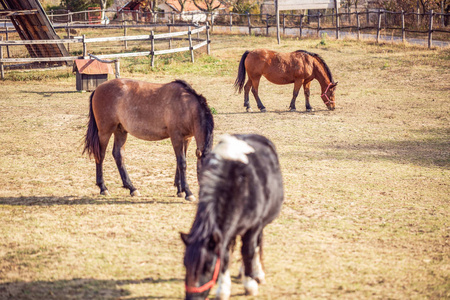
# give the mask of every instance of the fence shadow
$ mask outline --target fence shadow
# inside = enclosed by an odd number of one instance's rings
[[[66,205],[70,206],[73,205],[123,205],[146,204],[166,204],[170,205],[187,203],[187,201],[176,200],[172,201],[163,201],[148,197],[142,197],[134,198],[130,196],[126,198],[112,197],[89,197],[67,196],[62,197],[48,196],[50,197],[41,196],[37,197],[33,196],[29,197],[22,196],[18,197],[0,197],[0,205],[27,206],[43,206]]]
[[[150,293],[153,290],[152,285],[156,285],[162,283],[171,283],[176,282],[180,287],[183,286],[184,279],[179,278],[161,279],[146,278],[139,280],[101,280],[89,278],[77,278],[69,280],[48,281],[16,282],[9,282],[0,284],[0,299],[11,300],[39,300],[56,299],[60,300],[87,299],[118,299],[132,295],[125,287],[127,285],[134,285],[143,284],[150,285],[149,289]],[[126,298],[130,299],[184,299],[182,298],[152,295],[134,298]]]

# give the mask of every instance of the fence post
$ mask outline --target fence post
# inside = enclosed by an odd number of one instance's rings
[[[153,69],[154,65],[154,55],[155,57],[154,52],[154,31],[151,31],[150,40],[151,38],[151,66]]]
[[[357,40],[360,40],[360,20],[359,13],[360,12],[356,11],[357,28]]]
[[[405,17],[404,12],[405,11],[401,10],[401,18],[402,34],[402,41],[404,44],[406,39],[405,32]]]
[[[380,38],[381,22],[381,8],[380,10],[379,8],[378,13],[377,29],[376,42],[379,43]]]
[[[232,32],[233,20],[233,15],[234,14],[230,13],[230,32]]]
[[[283,20],[283,35],[285,35],[285,15],[283,12],[282,16]]]
[[[269,36],[269,14],[266,14],[266,36]]]
[[[85,40],[85,36],[83,33],[82,37],[83,51],[83,57],[84,59],[87,55],[87,46]]]
[[[251,35],[251,25],[250,14],[247,12],[248,25],[249,35]]]
[[[5,24],[4,24],[6,32],[6,41],[10,40],[9,39],[8,26],[7,28],[6,22],[5,20]],[[10,58],[10,55],[9,46],[6,46],[7,57]]]
[[[210,41],[211,43],[210,38],[210,27],[207,21],[206,24],[206,28],[207,44],[207,54],[210,55]]]
[[[124,37],[128,36],[127,35],[127,29],[126,20],[123,20],[124,30]],[[127,50],[127,41],[125,38],[124,43],[125,50]]]
[[[189,46],[191,57],[191,62],[194,63],[194,53],[192,45],[191,29],[190,25],[188,28],[188,32]]]
[[[4,63],[2,62],[0,62],[0,74],[1,80],[4,80]],[[0,59],[3,59],[3,48],[0,44]],[[1,41],[3,41],[3,37],[1,35],[0,40]]]
[[[321,14],[319,11],[317,14],[318,21],[317,30],[317,37],[320,37],[320,26]]]
[[[172,49],[172,38],[170,34],[169,41],[169,49]],[[172,33],[172,26],[168,26],[169,30],[169,33]]]
[[[337,6],[337,1],[335,1],[336,20],[336,39],[339,39],[340,21],[339,10]]]
[[[120,78],[120,63],[119,59],[118,59],[114,61],[115,69],[115,78]]]
[[[434,13],[433,10],[430,10],[429,24],[428,39],[428,48],[430,49],[432,46],[432,40],[433,24],[433,17]]]
[[[302,37],[302,28],[303,18],[303,14],[300,15],[299,28],[299,34],[301,40]]]

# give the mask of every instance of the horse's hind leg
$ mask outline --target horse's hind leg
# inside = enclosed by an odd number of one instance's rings
[[[103,175],[103,163],[108,143],[112,133],[102,134],[99,133],[100,155],[99,161],[96,161],[96,183],[99,188],[100,188],[100,194],[106,196],[110,194],[108,190],[105,185]]]
[[[244,88],[244,107],[245,107],[247,112],[251,112],[252,110],[249,101],[249,93],[252,86],[252,83],[250,79],[249,79],[245,85]]]
[[[252,89],[251,89],[257,103],[257,107],[259,108],[261,112],[266,112],[266,109],[261,100],[259,97],[258,90],[260,80],[260,76],[259,78],[253,78],[252,81]]]
[[[131,196],[140,196],[139,192],[133,185],[130,179],[124,163],[124,148],[127,138],[127,132],[119,125],[114,133],[114,144],[112,153],[114,158],[121,177],[123,183],[123,187],[129,189]]]
[[[244,274],[243,281],[246,294],[251,295],[258,295],[258,283],[265,283],[265,274],[262,268],[261,258],[262,244],[262,228],[256,228],[248,231],[242,238],[242,247],[241,251],[243,260],[244,268]]]
[[[310,96],[310,89],[311,81],[303,84],[304,92],[305,99],[306,111],[312,111],[313,109],[310,104],[309,100]]]

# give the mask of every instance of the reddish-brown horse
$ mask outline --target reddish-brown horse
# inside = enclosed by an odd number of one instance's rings
[[[107,146],[112,134],[114,135],[113,155],[117,165],[124,187],[129,189],[132,196],[138,196],[139,192],[132,184],[124,164],[124,148],[128,133],[138,138],[153,141],[170,138],[176,155],[177,165],[175,179],[175,184],[179,198],[185,191],[185,199],[191,201],[195,199],[186,181],[186,154],[187,148],[194,135],[196,141],[197,170],[198,174],[203,158],[211,151],[213,140],[213,130],[214,126],[213,117],[204,97],[196,93],[186,82],[178,80],[165,84],[158,84],[126,79],[114,79],[101,84],[91,95],[88,129],[86,134],[84,151],[95,158],[96,164],[96,181],[102,195],[109,195],[103,179],[103,163]]]
[[[309,102],[310,90],[310,85],[312,80],[317,79],[320,83],[322,92],[321,96],[328,109],[335,110],[335,91],[337,83],[334,82],[329,67],[319,55],[302,50],[289,53],[281,53],[265,49],[258,49],[251,51],[246,51],[242,56],[239,66],[238,74],[234,86],[241,93],[244,88],[244,107],[246,107],[247,111],[251,111],[249,100],[249,91],[251,89],[257,103],[258,108],[263,112],[266,110],[258,95],[258,87],[262,75],[272,83],[281,85],[294,83],[294,87],[293,96],[290,105],[290,111],[296,111],[295,102],[301,87],[303,84],[306,106],[306,110],[311,112],[312,108]],[[246,72],[249,80],[245,83]]]

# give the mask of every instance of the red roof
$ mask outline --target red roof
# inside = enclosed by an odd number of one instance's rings
[[[194,4],[193,0],[188,0],[185,2],[184,11],[197,11],[200,9]],[[173,8],[177,11],[179,12],[181,10],[181,6],[178,1],[179,0],[166,0],[165,3]],[[220,8],[224,8],[224,7],[218,0],[214,0],[213,3],[212,7],[217,7],[215,6],[220,5]],[[201,2],[197,4],[201,7],[205,9],[206,9],[206,4],[205,6],[204,2]]]
[[[96,60],[88,59],[76,59],[75,61],[75,65],[78,70],[79,73],[86,74],[113,74],[113,70],[110,64],[100,62]]]

